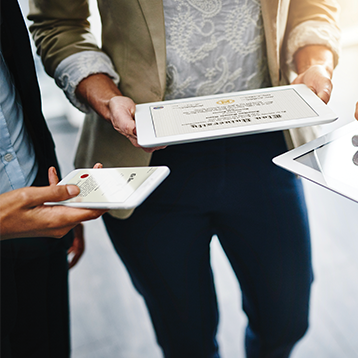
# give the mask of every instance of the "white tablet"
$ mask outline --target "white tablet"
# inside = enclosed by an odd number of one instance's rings
[[[354,121],[306,144],[285,153],[273,159],[274,163],[305,178],[310,180],[344,196],[358,202],[358,122]]]
[[[163,166],[161,167],[138,167],[116,168],[90,169],[77,169],[68,174],[58,185],[71,184],[77,185],[80,189],[80,193],[78,196],[62,202],[54,202],[44,203],[47,205],[63,205],[84,208],[115,209],[130,209],[136,207],[141,204],[168,175],[170,171],[168,167]]]
[[[224,94],[141,104],[136,106],[135,118],[138,142],[142,147],[150,147],[190,142],[241,135],[258,133],[326,123],[334,121],[337,117],[328,106],[323,103],[307,86],[301,84],[268,88]]]

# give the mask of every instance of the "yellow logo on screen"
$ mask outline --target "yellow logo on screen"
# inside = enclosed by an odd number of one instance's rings
[[[216,102],[217,104],[222,105],[230,104],[236,101],[232,99],[226,99],[224,100],[220,100]]]

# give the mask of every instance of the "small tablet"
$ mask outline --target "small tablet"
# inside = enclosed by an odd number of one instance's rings
[[[358,122],[354,121],[306,144],[294,149],[274,158],[273,162],[277,165],[344,196],[358,202]]]
[[[78,196],[65,201],[44,203],[47,205],[62,205],[83,208],[112,209],[130,209],[136,207],[142,203],[168,175],[170,171],[168,167],[163,166],[159,167],[137,167],[115,168],[89,169],[78,169],[71,172],[62,180],[57,185],[72,184],[77,185],[80,189],[80,193]]]
[[[183,143],[234,136],[252,134],[327,123],[334,121],[337,117],[328,106],[311,91],[307,86],[301,84],[266,88],[240,92],[148,103],[137,105],[135,116],[138,144],[144,147],[150,147]]]

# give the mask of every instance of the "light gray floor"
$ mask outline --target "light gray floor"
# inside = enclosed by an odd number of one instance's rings
[[[307,181],[304,181],[312,234],[313,259],[315,275],[313,287],[311,307],[311,325],[307,334],[294,350],[292,358],[358,358],[358,263],[358,238],[356,227],[358,215],[358,204]],[[161,352],[155,342],[154,334],[142,299],[134,290],[124,266],[114,252],[101,220],[85,224],[86,234],[86,252],[78,265],[70,273],[71,297],[71,318],[73,358],[112,358],[116,357],[131,358],[161,358]],[[237,282],[216,238],[212,242],[212,261],[217,289],[220,309],[219,341],[223,358],[232,358],[243,357],[243,337],[246,318],[240,309],[241,299]],[[341,62],[334,76],[335,87],[330,106],[340,117],[337,123],[328,125],[322,128],[322,134],[353,120],[354,103],[358,98],[358,46],[345,48]],[[64,174],[70,170],[76,140],[77,130],[69,125],[65,117],[48,120],[53,132]]]

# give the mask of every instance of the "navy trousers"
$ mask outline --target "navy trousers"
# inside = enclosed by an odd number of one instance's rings
[[[312,277],[309,230],[301,182],[294,175],[275,166],[270,159],[286,150],[282,132],[270,133],[173,146],[154,153],[151,165],[167,165],[171,170],[171,174],[153,194],[126,220],[115,219],[108,214],[104,215],[104,222],[115,248],[125,264],[136,288],[143,295],[151,316],[159,344],[167,358],[200,358],[219,357],[219,349],[215,338],[218,324],[218,310],[212,271],[210,264],[210,242],[213,235],[217,235],[241,286],[243,300],[242,305],[248,319],[245,342],[248,358],[287,358],[294,345],[307,331],[310,289]]]

